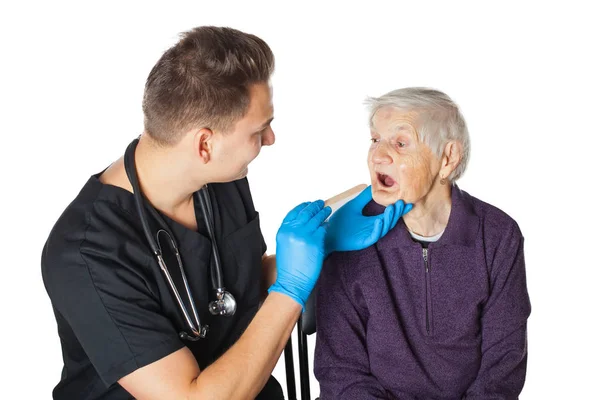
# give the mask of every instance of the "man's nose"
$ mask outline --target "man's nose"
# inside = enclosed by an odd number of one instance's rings
[[[270,146],[274,144],[275,142],[275,135],[273,130],[270,126],[263,134],[262,141],[262,146]]]

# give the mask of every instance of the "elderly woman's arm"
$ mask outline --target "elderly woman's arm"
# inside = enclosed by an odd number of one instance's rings
[[[526,325],[531,309],[526,283],[525,266],[523,247],[523,238],[516,223],[505,236],[496,252],[490,271],[490,284],[491,294],[482,311],[481,321],[482,327],[482,357],[480,370],[477,378],[466,393],[466,399],[517,399],[524,385],[527,359],[527,338]]]
[[[315,354],[315,375],[319,382],[321,391],[320,398],[328,400],[339,399],[349,400],[380,399],[388,399],[386,391],[370,371],[368,356],[365,344],[366,339],[365,316],[360,307],[360,300],[348,293],[344,276],[344,270],[343,253],[334,253],[324,265],[316,289],[317,319],[317,334]]]

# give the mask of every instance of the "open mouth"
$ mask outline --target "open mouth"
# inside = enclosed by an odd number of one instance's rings
[[[394,187],[392,186],[396,185],[396,181],[390,176],[382,173],[377,173],[377,176],[378,180],[381,184],[382,185],[387,188]]]

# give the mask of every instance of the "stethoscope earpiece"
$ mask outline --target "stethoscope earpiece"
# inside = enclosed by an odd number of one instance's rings
[[[195,342],[202,338],[206,338],[205,337],[208,331],[208,325],[201,326],[201,330],[197,336],[195,330],[194,332],[194,336],[189,335],[187,332],[183,331],[179,332],[179,337],[181,340],[185,340],[193,342]]]

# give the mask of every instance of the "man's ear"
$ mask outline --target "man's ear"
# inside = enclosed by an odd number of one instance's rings
[[[214,141],[214,134],[212,130],[208,128],[202,128],[195,132],[194,137],[194,146],[198,155],[204,163],[208,163],[210,161],[213,149]]]
[[[459,164],[462,157],[462,147],[457,141],[451,141],[446,144],[442,157],[442,161],[439,176],[446,178],[456,169]]]

